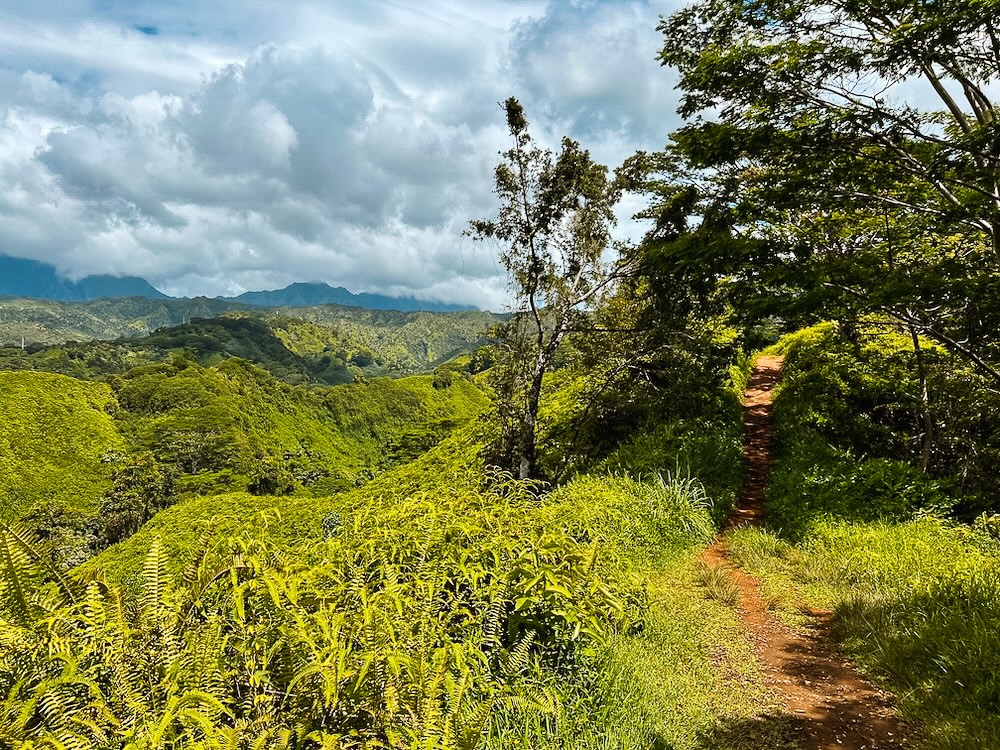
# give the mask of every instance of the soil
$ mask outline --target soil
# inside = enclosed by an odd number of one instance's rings
[[[810,622],[802,633],[785,626],[772,615],[760,593],[759,582],[743,570],[732,567],[732,574],[740,592],[739,615],[748,632],[764,674],[766,684],[784,704],[791,715],[796,739],[804,750],[894,750],[907,747],[908,728],[895,714],[890,696],[865,680],[849,662],[838,654],[830,634],[831,611],[807,610]],[[727,558],[726,531],[738,525],[764,523],[764,493],[770,468],[771,406],[773,391],[778,381],[782,362],[781,357],[763,356],[757,362],[744,399],[745,455],[747,478],[743,492],[723,532],[701,557],[708,565],[732,564]]]

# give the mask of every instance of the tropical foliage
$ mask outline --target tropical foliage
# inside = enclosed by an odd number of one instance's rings
[[[325,541],[291,555],[264,541],[245,539],[218,547],[206,533],[180,575],[171,575],[164,545],[156,539],[145,557],[137,596],[105,583],[61,575],[22,528],[8,528],[3,536],[2,682],[6,698],[0,737],[20,745],[175,747],[475,747],[506,715],[552,715],[568,690],[550,677],[570,678],[594,659],[595,650],[613,634],[638,626],[644,600],[634,566],[661,545],[690,544],[712,533],[705,508],[681,485],[640,483],[623,479],[587,480],[540,499],[528,484],[481,475],[449,490],[384,499],[324,520]]]

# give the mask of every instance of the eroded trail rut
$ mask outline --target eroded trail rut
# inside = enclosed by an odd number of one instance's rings
[[[744,571],[733,567],[732,574],[740,590],[739,615],[747,630],[764,673],[766,684],[783,702],[791,715],[797,741],[804,750],[893,750],[907,747],[905,725],[895,717],[889,696],[866,681],[835,649],[829,636],[829,612],[813,612],[808,632],[802,633],[786,627],[771,614],[760,593],[758,581]],[[724,532],[703,554],[703,560],[711,566],[727,563],[726,532],[737,525],[763,523],[763,497],[770,467],[771,411],[772,392],[779,378],[781,358],[761,356],[754,370],[744,401],[745,451],[748,481]]]

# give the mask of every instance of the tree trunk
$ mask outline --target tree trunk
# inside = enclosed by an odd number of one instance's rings
[[[926,375],[925,361],[920,344],[917,330],[914,325],[908,324],[915,355],[921,398],[921,414],[923,425],[923,431],[921,443],[921,454],[920,467],[925,474],[929,466],[932,449],[933,427],[933,419],[930,407],[929,392]]]
[[[1000,218],[997,216],[1000,210],[994,210],[994,217],[990,222],[990,230],[989,232],[995,261],[1000,265]]]
[[[525,400],[525,410],[522,425],[520,455],[518,475],[520,479],[535,478],[537,474],[537,419],[545,373],[548,371],[553,358],[567,332],[565,316],[559,315],[549,341],[539,348]]]
[[[547,368],[547,359],[543,350],[539,354],[528,390],[522,426],[522,432],[520,444],[519,479],[526,479],[535,477],[537,466],[537,419],[544,376]]]

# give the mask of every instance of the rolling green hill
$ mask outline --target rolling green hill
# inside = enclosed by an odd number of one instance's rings
[[[396,379],[376,378],[340,386],[307,388],[283,383],[252,363],[234,357],[207,369],[180,355],[167,361],[138,366],[101,384],[42,372],[0,372],[0,417],[6,426],[0,437],[0,521],[23,521],[72,550],[68,560],[87,556],[84,546],[101,546],[102,501],[113,496],[118,503],[145,503],[140,469],[147,467],[168,478],[166,496],[140,512],[138,525],[164,503],[223,492],[334,494],[364,483],[381,470],[414,458],[486,408],[486,396],[470,377],[445,373]],[[63,538],[69,529],[74,542]]]
[[[372,342],[379,340],[380,335],[414,353],[437,352],[429,361],[446,355],[455,336],[462,341],[470,329],[477,334],[499,319],[495,314],[479,311],[439,312],[376,310],[332,304],[302,307],[257,307],[225,299],[194,298],[188,299],[154,299],[130,297],[82,302],[64,302],[23,298],[0,298],[0,345],[19,346],[23,337],[27,345],[47,345],[71,341],[109,340],[144,336],[161,328],[181,325],[195,318],[212,318],[228,312],[239,312],[261,318],[272,316],[299,318],[327,327],[358,333],[364,331]]]
[[[421,376],[399,379],[380,378],[328,388],[309,389],[280,382],[264,370],[241,359],[229,359],[216,367],[204,368],[182,357],[169,362],[140,367],[110,381],[120,404],[119,427],[134,446],[154,453],[163,461],[178,465],[188,474],[228,470],[250,475],[264,456],[282,460],[292,472],[304,477],[320,473],[327,491],[362,480],[395,457],[408,443],[431,443],[484,409],[487,401],[479,388],[468,377]]]
[[[0,342],[15,344],[0,349],[0,369],[50,371],[82,378],[98,378],[130,369],[137,365],[163,361],[178,351],[208,367],[235,356],[253,361],[287,382],[333,384],[351,382],[356,376],[405,375],[426,372],[457,356],[470,353],[485,343],[485,331],[500,319],[490,313],[474,312],[442,313],[376,311],[331,306],[273,311],[226,309],[217,301],[205,301],[193,319],[173,302],[130,299],[71,306],[31,300],[0,301]],[[45,341],[21,348],[19,335],[28,342]]]
[[[104,299],[88,302],[68,302],[23,298],[0,298],[0,345],[19,346],[23,337],[26,344],[50,345],[72,340],[77,341],[102,340],[142,336],[162,327],[177,325],[196,317],[212,317],[231,310],[246,307],[225,301],[200,298],[176,300],[170,299],[157,300],[137,297],[113,299]]]
[[[54,501],[73,509],[91,511],[96,508],[97,500],[110,484],[110,467],[101,461],[107,452],[125,449],[125,442],[118,430],[114,416],[118,405],[112,390],[105,384],[81,381],[59,375],[40,373],[0,372],[0,468],[0,520],[8,521],[19,518],[43,503]]]

